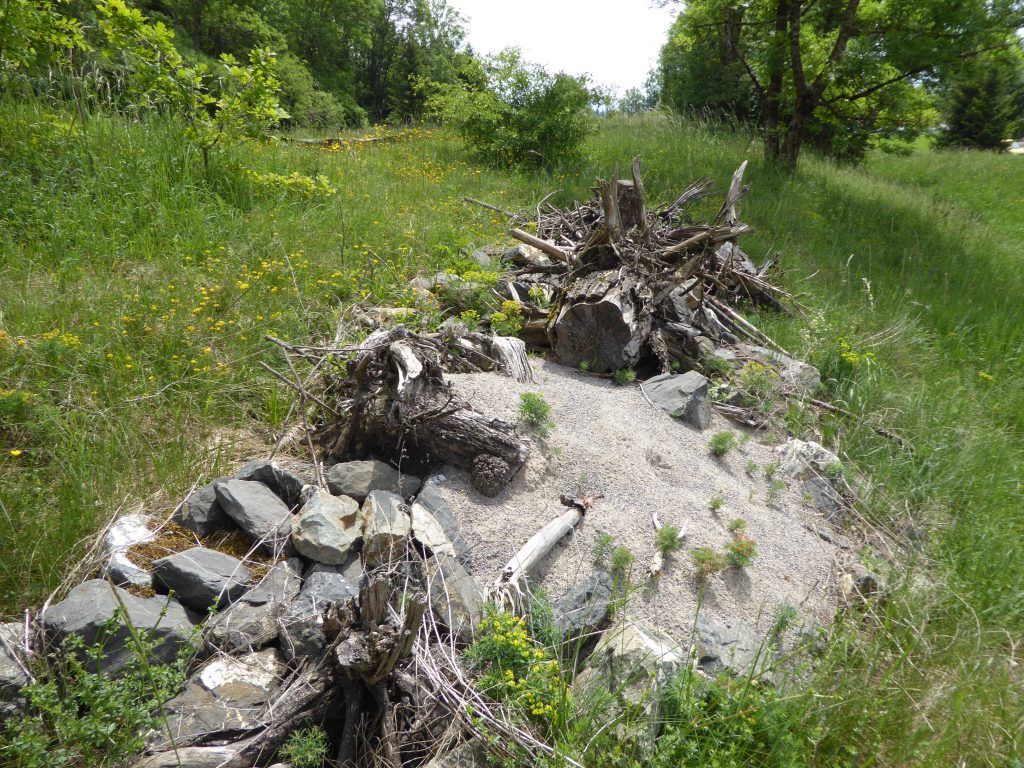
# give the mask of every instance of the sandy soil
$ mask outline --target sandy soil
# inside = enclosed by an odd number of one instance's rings
[[[655,547],[651,515],[656,509],[663,523],[689,527],[685,544],[667,560],[664,574],[655,587],[637,591],[626,612],[649,620],[681,640],[690,635],[701,587],[689,551],[702,545],[722,549],[732,536],[726,528],[733,518],[743,518],[760,554],[747,569],[729,569],[708,579],[702,610],[718,618],[741,619],[763,631],[769,627],[781,604],[796,606],[805,620],[828,622],[834,610],[838,574],[837,550],[804,527],[804,523],[820,525],[820,516],[793,491],[784,490],[772,506],[767,501],[769,482],[760,471],[753,478],[745,471],[750,460],[762,468],[773,461],[772,447],[750,438],[718,460],[707,449],[711,434],[723,430],[739,431],[735,425],[716,415],[710,428],[702,432],[681,423],[651,406],[636,385],[625,387],[548,362],[535,362],[536,384],[519,384],[499,374],[452,375],[457,390],[484,414],[517,421],[519,394],[528,391],[544,393],[556,426],[547,440],[535,436],[528,466],[493,500],[473,490],[465,472],[449,468],[439,490],[451,507],[473,549],[471,571],[481,585],[491,583],[519,546],[547,522],[565,510],[558,496],[597,492],[604,495],[577,531],[557,546],[537,570],[537,581],[555,597],[592,572],[597,532],[606,531],[635,554],[634,581],[642,584]],[[717,495],[726,501],[720,511],[712,512],[709,501]]]

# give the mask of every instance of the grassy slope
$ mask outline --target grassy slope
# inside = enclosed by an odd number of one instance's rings
[[[764,168],[745,139],[653,118],[607,123],[590,145],[590,166],[569,178],[506,175],[462,163],[457,144],[443,135],[415,135],[398,144],[332,154],[295,147],[246,147],[220,159],[211,175],[186,158],[168,129],[96,120],[87,137],[96,172],[60,117],[31,107],[0,110],[0,324],[0,381],[7,394],[0,397],[0,611],[12,615],[56,584],[77,543],[127,499],[157,492],[178,500],[196,479],[216,474],[221,458],[202,446],[219,426],[277,425],[290,399],[254,365],[256,359],[275,360],[261,333],[297,338],[330,333],[339,301],[367,292],[389,303],[406,298],[394,278],[455,263],[462,245],[500,240],[503,222],[457,201],[463,193],[512,208],[529,207],[548,190],[562,187],[564,200],[585,195],[593,176],[642,153],[649,197],[662,199],[703,174],[723,185],[740,158],[752,159],[743,217],[759,229],[745,247],[757,259],[769,250],[782,252],[790,287],[803,293],[811,310],[805,323],[761,318],[780,341],[834,374],[830,394],[864,417],[855,425],[829,421],[818,427],[875,478],[864,509],[875,521],[888,521],[894,511],[927,525],[928,541],[916,556],[937,588],[889,600],[881,624],[858,643],[835,642],[814,698],[794,711],[820,764],[1005,763],[1022,728],[1020,697],[1011,680],[1012,638],[1022,630],[1022,509],[1024,394],[1021,366],[1024,265],[1018,252],[1023,217],[1004,201],[1021,197],[1012,177],[1020,159],[960,155],[878,159],[865,170],[842,169],[808,156],[795,182]],[[243,170],[324,173],[339,191],[333,198],[309,201],[285,193],[255,196]],[[869,428],[882,422],[913,440],[917,454],[901,452]],[[985,200],[976,190],[979,177],[995,190]]]

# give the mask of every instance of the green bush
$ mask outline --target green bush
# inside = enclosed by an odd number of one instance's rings
[[[593,122],[586,111],[593,98],[584,78],[560,73],[552,75],[539,66],[525,62],[518,50],[508,49],[484,62],[488,83],[485,89],[476,89],[461,83],[432,83],[427,108],[430,113],[456,130],[477,158],[501,166],[552,167],[577,163],[582,157],[582,144]]]
[[[96,644],[87,647],[79,636],[70,636],[52,666],[37,672],[37,680],[22,690],[30,705],[29,715],[8,719],[0,733],[0,764],[14,768],[70,768],[127,764],[127,760],[143,750],[145,732],[162,725],[161,705],[181,690],[195,647],[186,644],[175,662],[167,665],[149,663],[154,644],[151,637],[136,635],[128,639],[134,654],[120,676],[115,678],[96,671],[105,655],[104,644],[115,630],[113,619]]]
[[[297,768],[321,768],[327,755],[328,745],[326,732],[322,728],[314,726],[297,730],[291,733],[285,743],[279,751],[278,756]]]
[[[550,416],[550,405],[545,401],[542,393],[532,393],[528,392],[520,394],[520,404],[519,408],[520,418],[534,428],[540,434],[546,437],[556,425]]]

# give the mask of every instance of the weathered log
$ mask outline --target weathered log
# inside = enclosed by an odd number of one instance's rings
[[[373,333],[355,359],[345,363],[345,377],[340,386],[345,389],[348,417],[340,423],[328,425],[318,434],[331,455],[339,459],[370,455],[386,456],[398,461],[410,447],[424,464],[442,463],[470,469],[478,455],[496,456],[508,466],[507,481],[524,465],[529,452],[529,442],[519,434],[514,424],[490,418],[471,409],[467,403],[456,395],[444,377],[441,356],[450,352],[449,347],[436,340],[414,334],[401,326],[390,331]],[[521,359],[516,364],[521,371],[524,363]]]
[[[532,235],[518,228],[513,228],[508,231],[512,237],[536,248],[555,259],[561,262],[566,262],[570,261],[570,256],[566,251],[552,243]]]
[[[555,318],[549,327],[549,339],[553,350],[562,363],[574,367],[584,363],[594,372],[606,372],[634,366],[639,359],[652,327],[651,308],[651,286],[641,275],[626,269],[597,272],[580,279],[570,288]]]

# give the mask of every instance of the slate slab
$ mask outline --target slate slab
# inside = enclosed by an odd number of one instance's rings
[[[402,474],[395,468],[383,462],[374,460],[364,460],[339,463],[329,469],[326,476],[328,486],[332,494],[340,496],[349,496],[361,504],[371,492],[376,490],[396,493],[405,498],[415,494],[420,486],[420,479],[406,474]]]
[[[653,377],[643,382],[642,387],[646,394],[655,405],[671,415],[701,430],[707,429],[711,422],[711,409],[707,379],[695,370],[680,374],[664,374]]]
[[[173,590],[180,603],[204,614],[216,604],[223,608],[246,592],[251,578],[251,571],[238,559],[223,553],[203,547],[195,547],[188,550],[155,560],[153,564],[153,584],[156,591]]]
[[[289,540],[292,524],[292,515],[289,507],[262,482],[232,479],[215,484],[218,501],[226,513],[246,533],[263,548],[272,554],[290,550]]]

